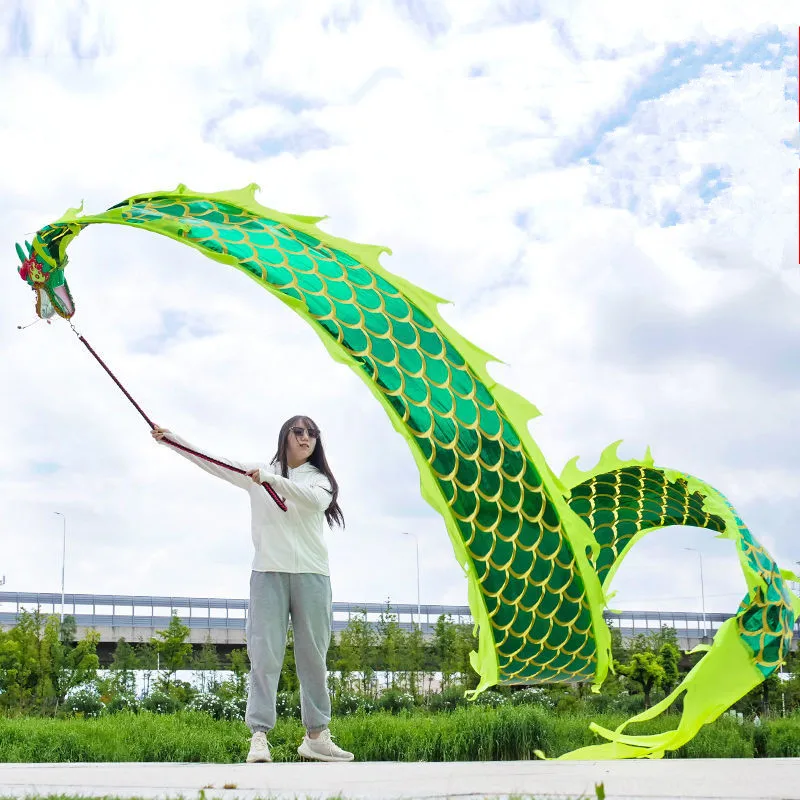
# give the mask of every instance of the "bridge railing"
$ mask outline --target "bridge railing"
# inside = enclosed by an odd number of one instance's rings
[[[124,627],[162,629],[168,627],[173,611],[177,613],[182,623],[193,629],[220,629],[245,630],[249,602],[247,599],[171,596],[64,594],[64,614],[73,616],[79,628],[95,628]],[[410,630],[418,621],[418,608],[416,604],[404,604],[333,602],[333,630],[343,630],[353,617],[365,613],[368,622],[377,624],[382,614],[393,613],[401,627]],[[13,626],[23,610],[33,611],[37,609],[44,615],[61,615],[61,593],[0,592],[0,628]],[[468,606],[428,605],[419,607],[423,631],[431,633],[440,614],[450,615],[454,622],[470,624],[472,619]]]
[[[245,631],[248,599],[198,597],[77,594],[65,594],[64,599],[64,613],[75,617],[78,628],[114,629],[119,627],[159,630],[166,629],[174,610],[183,623],[192,629]],[[656,632],[665,626],[675,629],[680,639],[686,641],[711,638],[731,614],[669,611],[622,611],[617,613],[605,612],[604,615],[610,626],[618,628],[627,639],[640,633]],[[417,604],[333,602],[334,630],[339,631],[345,628],[352,617],[365,612],[368,623],[377,624],[381,615],[392,612],[403,629],[410,630],[418,621]],[[34,611],[38,608],[43,615],[61,614],[61,594],[55,593],[0,592],[0,627],[7,628],[15,625],[22,610]],[[450,615],[455,623],[472,624],[472,617],[468,606],[440,605],[427,604],[419,608],[423,633],[432,634],[439,615]],[[795,631],[800,639],[800,620]]]

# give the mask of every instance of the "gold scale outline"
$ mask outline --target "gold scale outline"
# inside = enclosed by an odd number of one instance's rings
[[[338,298],[331,299],[330,295],[326,293],[326,281],[336,280],[331,276],[320,274],[317,267],[318,251],[311,253],[307,242],[298,242],[302,245],[302,249],[292,255],[307,257],[312,265],[308,272],[315,275],[322,285],[319,290],[301,287],[298,282],[295,270],[304,271],[298,268],[296,264],[290,264],[288,254],[282,250],[277,240],[266,227],[262,225],[262,232],[270,234],[273,241],[272,247],[282,255],[282,262],[269,265],[277,267],[285,265],[291,277],[291,281],[280,285],[279,289],[295,288],[301,295],[322,296],[332,308],[328,315],[311,314],[319,320],[328,320],[336,326],[339,332],[337,339],[343,344],[343,335],[342,328],[354,328],[334,317],[336,305],[345,302]],[[520,446],[511,445],[503,439],[503,419],[494,402],[492,410],[501,423],[496,436],[480,431],[490,439],[499,440],[501,448],[508,449],[521,455],[521,467],[517,475],[511,476],[503,467],[504,456],[502,455],[497,465],[500,479],[500,488],[497,493],[488,496],[479,491],[481,497],[491,503],[502,506],[507,512],[513,509],[506,504],[498,501],[502,498],[504,479],[517,484],[526,471],[525,456]],[[445,357],[443,359],[450,374],[450,379],[446,385],[440,385],[428,378],[431,383],[441,389],[447,389],[455,396],[467,401],[472,400],[475,405],[487,408],[477,397],[475,379],[467,365],[459,366],[454,365]],[[351,304],[357,309],[363,323],[362,333],[370,340],[374,337],[386,338],[393,348],[395,352],[394,358],[387,361],[377,355],[371,346],[361,354],[367,356],[373,361],[394,369],[400,376],[400,388],[396,390],[387,390],[382,387],[384,393],[390,395],[401,395],[405,401],[403,393],[406,370],[400,365],[398,346],[389,335],[367,330],[366,321],[362,308],[356,301]],[[383,297],[383,290],[378,287],[374,277],[369,270],[363,270],[370,279],[370,283],[378,299],[378,308],[368,309],[371,313],[382,314],[390,320],[394,319],[409,325],[414,333],[416,342],[420,350],[430,358],[435,358],[434,354],[424,348],[416,326],[420,324],[414,320],[410,305],[405,299],[396,294],[392,296],[402,300],[409,311],[403,318],[397,317],[389,312],[385,305]],[[500,591],[492,594],[497,597],[505,590],[509,581],[509,570],[516,557],[517,551],[517,542],[513,540],[500,535],[501,540],[512,543],[512,553],[507,563],[501,564],[495,563],[491,556],[494,551],[494,545],[490,550],[486,557],[476,557],[480,560],[487,562],[495,570],[506,577]],[[256,257],[257,250],[260,246],[252,243],[249,236],[249,232],[240,230],[237,225],[237,231],[243,235],[243,241],[231,242],[212,232],[212,236],[195,237],[201,244],[214,239],[227,253],[230,245],[244,245],[252,251],[252,255],[247,259],[241,261],[246,261]],[[466,374],[472,384],[468,393],[458,392],[453,384],[453,377],[454,369],[458,369]],[[535,524],[539,531],[539,541],[547,530],[558,534],[563,541],[563,532],[560,524],[554,527],[547,524],[541,517],[544,512],[544,502],[538,515],[540,518]],[[562,588],[554,593],[562,595],[562,600],[558,602],[550,614],[544,615],[549,621],[548,631],[552,630],[554,621],[563,604],[563,596],[572,582],[568,581]],[[569,565],[563,565],[555,556],[560,549],[552,556],[545,559],[550,562],[550,576],[552,576],[556,564],[563,570],[574,564],[574,555]],[[522,479],[523,491],[520,491],[520,497],[515,506],[519,507],[520,511],[523,504],[524,490],[536,491],[544,495],[543,487],[533,488]],[[455,402],[450,414],[446,412],[439,415],[449,417],[453,420],[457,432],[462,422],[455,419]],[[517,605],[511,604],[515,612],[512,621],[505,626],[496,626],[508,632],[518,617]],[[478,430],[480,414],[476,412],[476,419],[471,423],[462,424],[468,429]],[[577,610],[573,621],[577,620],[584,611],[579,602],[572,601]],[[442,344],[442,356],[446,351],[446,346],[440,334],[436,331],[425,331],[434,333]],[[456,480],[456,484],[467,490],[475,488],[479,482],[479,476],[475,483],[469,487]],[[298,241],[293,235],[291,229],[282,229],[282,233],[297,242]],[[494,530],[484,528],[479,523],[478,525],[485,533],[492,532],[495,536],[499,533],[494,525]],[[330,260],[336,261],[338,268],[347,269],[347,265],[341,265],[331,253]],[[548,592],[542,584],[543,591],[537,603],[537,606]],[[262,279],[266,284],[266,277],[265,268],[261,267]],[[481,466],[487,469],[493,469],[490,465],[484,464],[478,455]],[[401,342],[404,348],[413,348],[413,344]],[[433,439],[440,446],[446,444],[437,439],[434,434]],[[531,566],[525,575],[530,579],[529,573],[533,568],[533,558]],[[423,377],[422,367],[415,377]],[[364,284],[357,284],[360,288],[365,289],[370,288]],[[534,521],[526,515],[521,514],[530,523]],[[408,408],[403,416],[407,422],[408,416]],[[467,454],[460,452],[460,458],[466,458]],[[229,216],[224,212],[216,211],[227,218]],[[536,620],[532,620],[528,630],[533,626]],[[556,622],[559,628],[563,628],[564,624]],[[573,652],[563,651],[568,655],[573,655]],[[431,428],[435,430],[435,425],[432,420]],[[531,581],[534,585],[542,585],[535,581]],[[426,386],[427,392],[430,397],[430,389]],[[524,525],[520,522],[520,532]],[[189,205],[183,204],[187,211]],[[586,598],[584,592],[580,599]],[[586,644],[581,643],[579,650]],[[284,226],[275,226],[280,230]],[[449,479],[440,475],[440,479]],[[520,600],[525,590],[520,593]],[[496,607],[494,614],[500,608]],[[479,509],[476,505],[476,514]],[[550,500],[545,496],[544,500]],[[341,278],[337,280],[344,282]],[[450,449],[456,450],[454,446]]]

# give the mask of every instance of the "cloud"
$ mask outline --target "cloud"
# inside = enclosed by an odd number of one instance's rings
[[[798,515],[798,336],[796,308],[796,95],[792,95],[794,30],[784,4],[639,4],[458,2],[433,5],[389,2],[233,3],[106,4],[67,1],[5,4],[1,12],[0,79],[5,90],[0,115],[0,231],[11,261],[12,245],[84,198],[87,211],[101,210],[135,193],[179,184],[212,191],[258,183],[264,205],[295,213],[327,215],[323,228],[353,240],[392,246],[385,267],[454,302],[442,312],[456,329],[507,363],[490,367],[493,375],[536,403],[544,413],[530,428],[554,469],[579,452],[588,467],[607,443],[624,437],[623,454],[639,455],[651,444],[659,462],[697,474],[725,491],[779,561],[794,561],[791,520]],[[237,272],[169,240],[117,226],[89,227],[73,244],[67,276],[78,306],[74,322],[151,416],[211,452],[247,461],[271,456],[278,424],[302,408],[322,425],[349,526],[329,537],[336,600],[416,602],[414,532],[419,536],[423,603],[465,603],[467,588],[441,521],[419,497],[419,477],[410,452],[357,375],[331,360],[315,332],[284,305]],[[60,582],[60,510],[68,520],[67,591],[244,597],[251,554],[244,494],[151,443],[143,421],[61,321],[15,330],[32,319],[32,296],[9,265],[0,277],[0,350],[4,387],[0,406],[0,531],[9,590],[55,590]],[[696,576],[686,546],[700,546],[714,567],[708,590],[721,610],[732,610],[743,587],[732,548],[698,531],[669,530],[638,546],[617,579],[622,606],[698,608]]]

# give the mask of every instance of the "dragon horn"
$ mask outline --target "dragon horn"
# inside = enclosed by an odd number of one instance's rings
[[[32,245],[26,239],[25,244],[25,245],[28,251],[28,256],[32,255],[33,251]]]
[[[16,251],[21,261],[21,262],[25,262],[27,257],[26,256],[21,246],[17,242],[16,247]]]

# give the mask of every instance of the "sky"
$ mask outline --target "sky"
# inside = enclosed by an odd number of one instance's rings
[[[673,2],[340,0],[104,3],[91,0],[7,0],[0,9],[0,243],[6,256],[0,279],[0,564],[6,591],[60,592],[63,518],[66,522],[66,592],[246,598],[252,550],[247,496],[152,442],[146,425],[61,320],[17,329],[35,320],[32,291],[18,278],[14,245],[79,203],[96,213],[132,195],[186,184],[195,190],[218,191],[258,183],[260,203],[287,212],[327,217],[320,227],[336,236],[391,248],[382,266],[451,302],[440,310],[454,329],[498,358],[489,373],[540,408],[529,429],[556,474],[576,454],[588,470],[609,443],[622,439],[621,456],[641,456],[649,444],[657,464],[694,474],[723,491],[784,569],[800,561],[800,268],[798,264],[798,173],[797,14],[790,0]],[[466,605],[467,586],[440,518],[420,497],[418,472],[407,446],[360,378],[331,358],[310,326],[241,273],[163,237],[119,226],[91,226],[71,246],[67,275],[77,308],[73,321],[153,418],[211,454],[247,462],[271,459],[280,423],[298,412],[316,419],[338,482],[348,527],[328,534],[334,601],[416,603],[417,544],[421,603]],[[734,612],[746,588],[731,544],[695,528],[671,528],[650,535],[633,550],[617,574],[612,609],[701,610],[701,559],[707,611]]]

